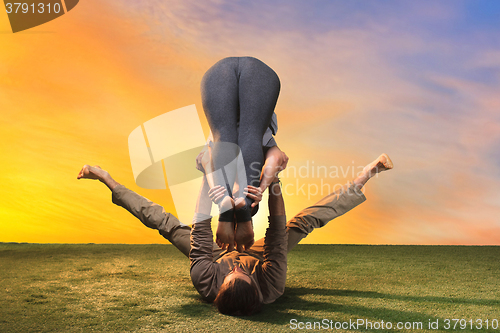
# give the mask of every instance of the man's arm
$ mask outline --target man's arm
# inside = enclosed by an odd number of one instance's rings
[[[281,191],[281,187],[279,181],[279,180],[276,176],[270,186],[269,195],[269,201],[268,201],[270,216],[286,216],[284,202]]]
[[[269,187],[276,177],[277,174],[286,168],[288,161],[288,156],[283,152],[276,146],[270,148],[267,152],[265,158],[265,162],[262,171],[259,187],[262,193]],[[259,202],[253,202],[252,207],[256,206]]]
[[[217,281],[215,281],[216,273],[216,265],[213,261],[213,236],[211,228],[211,217],[210,215],[211,201],[208,195],[209,186],[206,177],[204,176],[197,202],[196,211],[191,232],[191,249],[189,255],[191,264],[190,273],[193,284],[202,297],[209,301],[213,301],[216,295]]]
[[[278,178],[275,178],[269,188],[269,209],[270,213],[269,222],[269,227],[267,228],[264,243],[264,263],[262,267],[262,273],[263,280],[260,284],[265,299],[267,303],[272,302],[283,294],[286,280],[287,262],[287,241],[286,224],[285,207]]]

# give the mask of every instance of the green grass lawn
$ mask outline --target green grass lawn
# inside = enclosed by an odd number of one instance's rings
[[[291,329],[291,323],[324,322],[329,324],[361,320],[370,321],[374,329],[332,329],[338,332],[456,331],[465,332],[500,332],[500,247],[430,246],[359,246],[337,245],[299,245],[289,255],[287,286],[285,294],[273,304],[265,306],[260,314],[250,317],[237,318],[220,315],[213,306],[202,301],[191,283],[189,272],[189,260],[171,245],[64,245],[0,244],[0,332],[125,332],[220,331],[227,332],[266,331],[273,332],[314,331]],[[399,330],[394,326],[398,323],[422,323],[423,329]],[[465,330],[451,320],[449,330],[446,319],[463,319],[467,320]],[[393,324],[393,330],[375,329],[382,321]],[[437,330],[428,330],[429,320],[439,325]],[[483,329],[478,329],[478,319],[482,320]]]

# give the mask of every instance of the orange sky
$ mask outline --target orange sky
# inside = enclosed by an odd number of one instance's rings
[[[384,151],[392,157],[396,168],[369,183],[366,190],[368,201],[350,213],[309,236],[305,243],[432,244],[500,244],[499,155],[496,148],[500,142],[499,99],[500,42],[487,39],[495,32],[489,25],[465,35],[454,31],[456,24],[470,24],[464,8],[452,10],[427,3],[416,9],[409,23],[397,15],[407,11],[401,8],[371,13],[344,7],[347,18],[336,21],[316,11],[305,13],[296,2],[271,4],[223,5],[217,2],[153,1],[147,5],[125,0],[120,6],[107,2],[86,0],[62,17],[38,27],[12,35],[6,14],[0,14],[0,155],[3,161],[0,176],[0,242],[76,243],[161,243],[166,241],[122,209],[112,204],[109,189],[97,182],[75,179],[82,164],[99,164],[122,184],[171,210],[174,206],[167,190],[143,190],[134,183],[128,151],[128,135],[139,125],[166,112],[195,103],[206,135],[209,130],[200,104],[199,83],[203,74],[213,63],[226,56],[253,55],[270,65],[280,76],[282,89],[276,111],[279,123],[277,142],[290,158],[290,171],[306,165],[341,170],[338,177],[297,177],[285,174],[287,216],[291,216],[322,197],[322,192],[314,193],[314,184],[343,184],[352,178],[352,168],[362,167]],[[257,237],[263,236],[267,218],[262,210],[255,221]],[[478,44],[464,52],[461,48],[464,41]],[[489,77],[485,69],[496,70],[497,76]],[[447,57],[459,54],[455,66]],[[350,12],[359,20],[346,23]],[[304,194],[298,190],[302,185],[311,190]],[[408,30],[398,28],[407,22]],[[336,7],[324,9],[335,13]]]

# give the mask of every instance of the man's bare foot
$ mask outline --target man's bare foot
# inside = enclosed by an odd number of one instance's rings
[[[113,179],[107,171],[103,170],[100,166],[96,165],[97,166],[84,165],[83,167],[77,176],[77,179],[96,179],[100,181],[106,185],[112,192],[116,186],[121,185]]]
[[[96,165],[92,167],[92,166],[88,165],[84,165],[77,177],[77,179],[95,179],[102,180],[108,173],[101,168],[100,166]]]
[[[391,160],[388,155],[384,153],[385,154],[382,154],[375,160],[371,163],[366,166],[363,170],[363,172],[368,172],[370,176],[370,177],[377,173],[384,171],[389,170],[393,168],[393,164]]]
[[[244,250],[248,250],[254,243],[254,234],[252,220],[247,222],[238,222],[236,227],[235,236],[235,241],[237,245],[237,251],[241,252]]]
[[[361,190],[368,180],[378,173],[384,171],[389,170],[393,168],[393,164],[391,160],[387,154],[382,154],[375,160],[363,168],[363,170],[353,182],[358,189]]]
[[[227,249],[228,253],[234,250],[235,237],[235,232],[234,228],[235,224],[234,222],[227,222],[219,221],[217,230],[216,235],[216,244],[222,249]]]

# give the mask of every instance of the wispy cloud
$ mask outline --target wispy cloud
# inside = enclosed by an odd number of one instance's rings
[[[277,138],[279,144],[290,156],[292,165],[298,167],[309,161],[324,165],[348,166],[365,164],[382,152],[388,152],[395,162],[395,169],[370,183],[367,191],[368,201],[334,225],[309,238],[308,242],[334,242],[395,243],[498,244],[500,200],[496,190],[500,184],[500,155],[497,148],[500,141],[500,96],[500,29],[488,13],[500,13],[500,7],[489,2],[455,1],[384,2],[332,1],[172,1],[89,2],[70,17],[53,22],[58,33],[41,37],[0,41],[1,48],[10,51],[0,54],[0,107],[3,113],[2,137],[10,137],[15,145],[1,144],[0,150],[12,163],[7,167],[12,177],[2,180],[4,187],[18,194],[15,199],[3,195],[13,206],[29,207],[24,197],[32,199],[47,191],[47,199],[34,202],[45,211],[39,217],[45,221],[54,217],[69,222],[73,210],[78,224],[99,215],[95,223],[85,222],[83,228],[97,228],[100,222],[112,220],[113,210],[106,201],[98,205],[90,198],[91,186],[79,193],[70,191],[71,185],[65,185],[63,204],[46,208],[62,196],[53,185],[61,174],[70,179],[82,163],[107,163],[117,175],[131,182],[126,143],[128,133],[143,122],[164,112],[195,103],[200,109],[199,82],[205,70],[222,57],[250,55],[262,59],[278,73],[283,84],[277,110],[280,127]],[[297,212],[303,204],[314,202],[318,197],[288,196],[288,213]],[[124,231],[129,242],[134,242],[133,233],[141,229],[130,219]],[[155,191],[144,191],[150,198],[168,206],[167,196]],[[29,195],[18,188],[34,183]],[[68,235],[79,230],[76,225],[66,230]],[[119,224],[112,224],[113,232],[120,229]],[[87,241],[92,234],[82,231]],[[348,179],[329,179],[337,183]],[[72,208],[73,201],[83,202]]]

